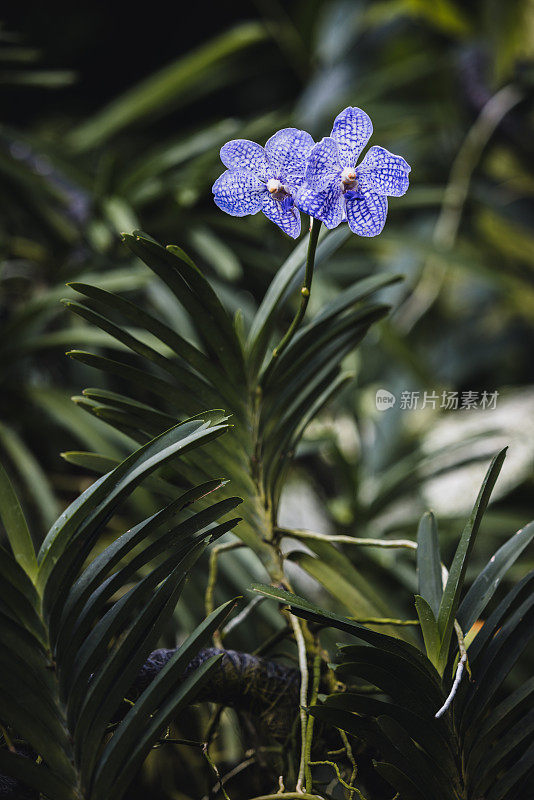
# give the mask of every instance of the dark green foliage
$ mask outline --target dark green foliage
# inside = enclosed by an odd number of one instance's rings
[[[163,247],[144,233],[123,236],[130,250],[150,267],[171,292],[172,302],[186,311],[195,341],[184,338],[176,329],[126,299],[90,285],[77,283],[70,286],[85,297],[83,302],[65,300],[67,307],[115,338],[134,354],[120,354],[114,359],[73,350],[72,358],[100,369],[127,384],[133,396],[92,389],[85,390],[82,406],[140,443],[159,432],[174,419],[191,413],[200,406],[223,406],[232,416],[233,428],[229,436],[213,443],[209,449],[211,463],[193,454],[180,461],[180,478],[185,484],[205,479],[216,469],[230,477],[232,488],[244,496],[243,519],[238,535],[271,565],[272,555],[262,540],[273,537],[280,494],[292,456],[308,423],[351,376],[342,373],[342,359],[358,345],[372,324],[384,316],[388,307],[381,304],[362,304],[370,295],[398,279],[384,273],[358,281],[340,297],[327,304],[316,317],[302,327],[279,358],[272,357],[278,318],[283,305],[302,279],[306,242],[301,242],[277,274],[252,323],[245,343],[238,318],[232,320],[209,282],[180,247]],[[316,263],[319,267],[347,237],[345,229],[325,236],[318,248]],[[98,465],[94,455],[84,463]],[[73,457],[80,464],[80,454]]]
[[[191,683],[172,693],[184,664],[177,662],[133,708],[102,751],[97,749],[112,706],[148,643],[184,586],[174,618],[164,625],[164,640],[202,620],[208,558],[200,556],[193,582],[182,581],[203,544],[229,530],[234,493],[243,497],[243,522],[234,532],[261,557],[274,582],[304,578],[316,604],[355,619],[402,618],[402,624],[369,624],[352,650],[342,650],[340,669],[355,685],[318,707],[339,747],[335,718],[358,737],[354,751],[370,749],[389,784],[370,781],[365,762],[357,764],[366,800],[392,800],[392,796],[448,799],[448,790],[480,799],[530,800],[532,777],[532,649],[521,652],[532,628],[531,525],[502,545],[502,536],[531,516],[532,474],[532,179],[532,14],[527,0],[514,2],[291,0],[261,2],[213,6],[191,8],[177,35],[154,5],[140,18],[84,2],[60,10],[12,4],[5,11],[12,31],[0,28],[0,85],[10,118],[0,128],[0,457],[22,501],[27,526],[6,474],[0,470],[0,505],[5,547],[0,550],[1,708],[19,721],[14,744],[22,751],[23,729],[48,752],[46,764],[9,752],[2,737],[0,773],[27,779],[48,797],[72,797],[72,786],[90,772],[94,799],[124,792],[131,775],[125,753],[139,763],[172,719],[178,735],[203,737],[210,726],[207,708],[186,711]],[[377,142],[405,155],[412,166],[410,191],[402,201],[391,200],[387,228],[376,240],[361,239],[340,228],[322,239],[306,323],[276,365],[270,359],[297,300],[307,242],[296,247],[262,216],[233,220],[213,206],[210,187],[222,170],[218,147],[236,136],[263,142],[284,125],[307,128],[317,140],[329,132],[334,114],[350,103],[370,112]],[[304,525],[347,537],[414,537],[417,521],[456,470],[469,482],[469,467],[509,443],[509,467],[475,544],[484,495],[465,531],[444,595],[440,562],[453,563],[458,521],[466,513],[460,487],[440,497],[439,534],[432,514],[420,519],[416,576],[413,552],[309,538],[277,527],[280,492],[294,477],[316,492]],[[200,417],[232,428],[223,436],[166,462],[131,494],[135,481],[94,490],[64,541],[38,577],[34,551],[60,512],[87,485],[88,475],[112,472],[137,447],[205,408]],[[129,796],[199,800],[216,781],[199,749],[167,745],[156,750]],[[250,650],[275,640],[269,659],[296,655],[275,604],[264,603],[224,636],[224,646]],[[498,413],[402,410],[401,390],[499,390]],[[298,755],[296,741],[283,749],[290,769],[261,768],[265,753],[226,784],[231,800],[277,790],[281,771],[289,791]],[[245,546],[221,557],[215,601],[239,594],[264,571]],[[253,744],[224,713],[211,752],[222,773],[243,765]],[[457,659],[455,618],[466,637],[474,684],[464,675],[451,712],[436,722],[432,716],[452,685]],[[320,797],[352,796],[325,766],[313,774]],[[406,279],[384,293],[394,312],[375,326],[385,307],[364,302],[400,271]],[[202,272],[177,248],[163,248],[145,234],[121,242],[120,232],[142,227],[162,242],[179,241]],[[396,407],[376,414],[374,399],[378,387],[396,392]],[[357,693],[376,675],[392,692]],[[315,725],[314,758],[325,758],[321,726]],[[195,652],[208,621],[201,623],[188,646]],[[339,634],[334,627],[323,639],[332,646]],[[61,296],[78,316],[62,314]],[[468,788],[457,759],[464,753]],[[100,675],[88,699],[90,675]]]
[[[153,439],[97,481],[64,511],[54,524],[36,556],[20,507],[5,473],[0,472],[0,511],[12,549],[0,548],[0,593],[2,685],[0,689],[0,722],[16,741],[19,737],[32,748],[35,755],[26,758],[6,750],[0,750],[0,771],[43,793],[50,800],[68,800],[123,796],[139,767],[171,719],[192,702],[218,659],[210,659],[183,681],[182,676],[190,660],[229,613],[231,602],[215,610],[190,636],[167,665],[130,708],[124,703],[139,671],[170,622],[188,574],[206,546],[236,525],[237,517],[217,523],[241,502],[235,497],[214,503],[208,496],[223,485],[223,481],[208,481],[187,491],[170,504],[125,533],[99,552],[94,552],[110,518],[141,482],[158,468],[215,439],[227,430],[227,424],[214,424],[208,417],[183,422]],[[205,505],[200,511],[194,507],[202,497]]]
[[[293,613],[322,627],[332,627],[357,638],[362,645],[340,645],[334,672],[346,688],[342,693],[336,692],[308,710],[314,716],[350,734],[373,749],[376,769],[404,800],[479,800],[529,800],[534,772],[532,678],[511,693],[503,684],[534,634],[534,572],[529,573],[497,603],[491,601],[505,573],[534,538],[534,522],[527,525],[498,550],[460,601],[466,568],[483,512],[504,457],[501,452],[491,464],[471,517],[458,544],[443,595],[438,581],[440,560],[436,523],[432,514],[425,515],[420,523],[418,561],[420,595],[415,598],[425,643],[424,653],[413,645],[367,629],[335,613],[328,612],[288,592],[258,584],[254,590],[288,605]],[[464,640],[460,633],[451,646],[449,631],[456,617],[466,635],[468,667],[444,713],[435,717],[451,693]],[[375,690],[360,695],[356,686],[363,682]],[[484,623],[477,621],[487,613]]]

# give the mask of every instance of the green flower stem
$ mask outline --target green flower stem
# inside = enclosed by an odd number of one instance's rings
[[[311,766],[311,754],[313,739],[314,719],[313,715],[308,714],[308,719],[306,733],[306,741],[304,758],[305,772],[305,787],[307,792],[312,792],[313,788],[313,784]],[[319,645],[317,642],[317,651],[315,654],[313,664],[313,680],[309,706],[312,706],[316,704],[319,691],[321,660],[321,654],[319,650]]]
[[[320,220],[312,218],[306,262],[304,285],[301,288],[301,301],[300,306],[289,328],[277,347],[273,350],[272,357],[275,359],[280,356],[290,342],[301,323],[306,311],[309,300],[313,275],[316,251],[321,224]]]
[[[296,787],[297,792],[302,793],[305,779],[306,747],[306,739],[308,718],[306,709],[307,705],[308,681],[308,673],[306,648],[304,636],[300,625],[300,621],[291,613],[290,620],[298,649],[299,667],[301,675],[300,692],[300,707],[299,712],[301,727],[301,753],[298,777]]]
[[[209,744],[205,743],[202,748],[202,752],[211,767],[217,778],[220,789],[224,796],[225,800],[230,800],[222,781],[220,773],[217,766],[211,757],[209,753],[208,745]]]
[[[350,791],[350,798],[352,798],[356,792],[361,800],[365,800],[365,798],[358,789],[358,788],[349,783],[346,782],[341,775],[341,773],[338,765],[334,762],[326,760],[316,761],[310,763],[313,765],[322,765],[329,766],[333,768],[336,774],[338,780],[344,787]]]
[[[208,583],[205,594],[205,612],[208,617],[214,609],[214,594],[218,571],[218,560],[221,553],[243,547],[244,543],[240,541],[235,541],[219,545],[212,548],[210,553]],[[222,639],[221,634],[218,630],[213,633],[213,642],[216,647],[222,647]]]
[[[339,732],[344,745],[345,750],[347,757],[351,763],[352,767],[351,777],[349,783],[352,785],[356,779],[358,770],[357,771],[357,766],[351,745],[345,732],[340,729],[339,728]],[[360,800],[366,800],[366,799],[359,790],[355,790],[358,792]],[[353,800],[354,792],[350,790],[348,800]]]

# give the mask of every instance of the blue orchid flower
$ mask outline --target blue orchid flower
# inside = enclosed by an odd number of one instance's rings
[[[212,188],[216,205],[231,216],[244,216],[262,211],[267,217],[293,238],[298,238],[301,228],[300,215],[294,203],[295,194],[303,183],[307,165],[307,158],[315,141],[307,132],[293,128],[287,128],[279,131],[270,138],[264,148],[254,142],[243,139],[232,140],[224,145],[220,152],[221,161],[228,169],[215,182]]]
[[[313,147],[310,153],[304,181],[297,192],[295,203],[303,212],[322,221],[328,229],[334,228],[346,218],[352,231],[361,236],[377,236],[384,227],[388,209],[387,196],[403,196],[408,188],[410,167],[403,157],[392,154],[384,148],[376,146],[371,147],[362,162],[356,167],[357,159],[373,133],[372,121],[365,112],[355,107],[347,107],[336,117],[331,134]]]

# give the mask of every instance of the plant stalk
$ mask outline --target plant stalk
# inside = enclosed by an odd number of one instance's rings
[[[273,350],[272,357],[274,359],[278,358],[286,348],[292,339],[299,327],[305,314],[309,300],[313,275],[316,251],[321,224],[320,220],[312,218],[305,270],[305,275],[304,282],[301,288],[301,300],[299,308],[289,328],[277,347]]]

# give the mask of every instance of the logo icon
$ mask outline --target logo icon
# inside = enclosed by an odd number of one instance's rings
[[[383,389],[379,389],[376,393],[375,401],[377,410],[381,411],[385,411],[394,406],[396,399],[394,395],[387,390]]]

